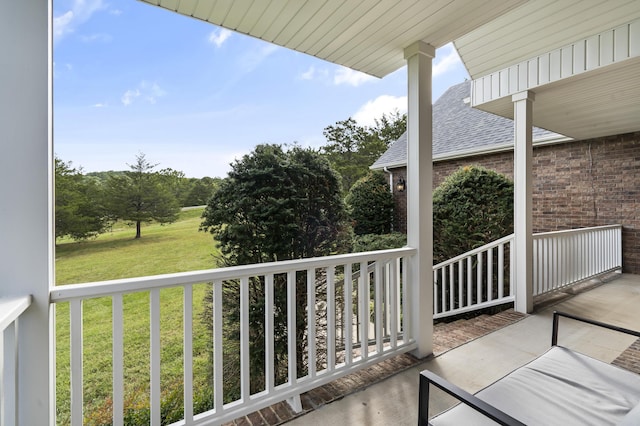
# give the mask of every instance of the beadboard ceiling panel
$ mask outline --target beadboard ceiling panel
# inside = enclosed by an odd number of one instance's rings
[[[316,0],[312,1],[282,0],[139,0],[144,2],[298,51],[376,76],[382,77],[405,66],[404,49],[419,40],[438,48],[475,29],[526,2],[526,0],[397,0]]]
[[[535,0],[527,3],[460,37],[455,41],[455,45],[471,77],[475,79],[538,55],[544,52],[553,50],[581,39],[607,30],[640,17],[640,0],[617,0],[613,1],[593,0]]]
[[[535,126],[559,133],[580,140],[603,136],[626,133],[640,130],[640,57],[585,73],[535,89],[533,122]],[[505,117],[513,118],[513,104],[510,97],[505,97],[498,100],[476,107]]]

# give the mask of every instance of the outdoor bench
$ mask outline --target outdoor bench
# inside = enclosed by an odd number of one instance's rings
[[[510,425],[640,425],[640,375],[574,351],[557,344],[559,317],[564,317],[639,337],[639,332],[579,317],[567,313],[553,312],[552,347],[546,352],[527,364],[517,369],[473,395],[463,390],[428,370],[421,371],[419,393],[419,425]],[[429,420],[429,389],[432,384],[462,402]]]

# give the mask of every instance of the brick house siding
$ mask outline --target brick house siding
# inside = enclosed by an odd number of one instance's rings
[[[623,224],[623,271],[640,275],[640,132],[547,146],[533,147],[533,232],[543,232],[585,227],[615,224]],[[461,167],[468,165],[478,165],[498,172],[513,179],[513,151],[435,162],[433,180],[435,188],[450,174]],[[394,193],[397,209],[397,229],[406,233],[406,193]],[[406,168],[393,169],[394,181],[406,174]],[[407,186],[412,184],[407,180]]]

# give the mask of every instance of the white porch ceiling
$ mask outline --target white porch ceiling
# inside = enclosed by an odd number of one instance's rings
[[[635,31],[623,32],[624,43],[611,37],[611,30],[640,18],[640,0],[537,0],[525,4],[498,17],[493,21],[458,38],[454,43],[475,84],[481,82],[491,92],[502,92],[508,73],[526,65],[535,67],[525,71],[528,80],[524,85],[511,79],[507,85],[523,86],[530,86],[536,97],[532,124],[579,140],[640,130],[640,58],[636,57],[639,43],[636,23]],[[506,117],[513,118],[513,106],[510,96],[497,96],[484,104],[475,91],[474,107]],[[542,73],[553,72],[554,64],[548,64],[545,57],[548,52],[566,52],[565,47],[573,45],[575,49],[572,56],[573,64],[565,64],[566,57],[561,58],[562,74],[556,82],[552,76],[542,77]],[[613,48],[619,48],[629,59],[616,63],[605,57]],[[587,63],[593,60],[589,45],[599,45],[600,57],[595,67]],[[485,99],[494,97],[484,90]],[[590,39],[586,44],[580,44],[581,39]],[[536,68],[535,57],[541,58]],[[618,56],[619,51],[613,51],[613,56]],[[541,82],[546,77],[547,83]]]
[[[412,0],[393,1],[389,0],[213,0],[140,0],[145,2],[304,53],[372,75],[382,77],[405,66],[404,48],[420,40],[438,48],[477,28],[519,5],[527,0]]]
[[[640,0],[536,0],[525,4],[496,18],[488,24],[469,32],[455,40],[455,45],[471,77],[475,79],[544,53],[616,27],[640,17]]]
[[[577,76],[533,89],[535,95],[533,121],[533,125],[580,140],[598,137],[640,131],[640,57],[593,71],[583,73]],[[506,97],[478,106],[480,109],[513,119],[513,104],[510,97]]]

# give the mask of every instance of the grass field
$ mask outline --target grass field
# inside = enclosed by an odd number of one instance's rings
[[[110,232],[85,242],[59,241],[56,250],[56,284],[61,285],[214,268],[217,252],[210,234],[198,231],[202,208],[182,212],[179,221],[169,225],[150,224],[142,227],[142,239],[134,239],[135,229],[125,224],[116,224]],[[112,357],[112,316],[111,298],[96,298],[83,302],[84,419],[90,424],[108,424],[111,417]],[[124,295],[125,406],[141,406],[148,404],[149,386],[149,292]],[[161,383],[163,395],[178,390],[182,394],[183,354],[183,291],[181,287],[161,290]],[[69,424],[70,401],[69,334],[69,307],[66,302],[56,305],[57,416],[59,425]],[[194,286],[193,304],[194,362],[194,381],[197,386],[207,386],[207,352],[211,346],[211,338],[199,317],[203,307],[202,299],[209,285],[204,283]]]

